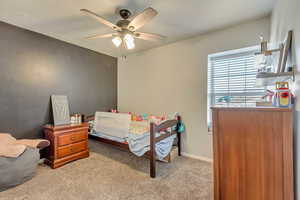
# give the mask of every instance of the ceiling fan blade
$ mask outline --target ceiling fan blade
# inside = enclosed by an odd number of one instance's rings
[[[140,32],[136,32],[135,31],[134,36],[139,39],[146,40],[157,41],[162,40],[166,38],[166,36],[163,36],[158,34],[146,33]]]
[[[91,17],[92,17],[97,20],[101,23],[107,26],[108,26],[114,30],[116,30],[120,31],[121,29],[121,28],[114,24],[106,20],[100,16],[93,12],[86,9],[81,9],[80,11]]]
[[[147,23],[159,13],[154,9],[150,7],[146,9],[141,13],[134,17],[132,21],[130,22],[128,26],[129,30],[133,31],[138,29],[145,25]]]
[[[108,34],[100,34],[86,37],[86,39],[94,39],[103,38],[107,38],[115,36],[115,33],[110,33]]]

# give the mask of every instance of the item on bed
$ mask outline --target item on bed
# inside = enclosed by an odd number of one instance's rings
[[[150,116],[147,120],[143,120],[146,115],[138,115],[132,114],[131,116],[128,114],[116,113],[96,112],[95,117],[87,117],[93,122],[89,122],[90,126],[90,136],[99,141],[115,145],[129,150],[137,156],[149,155],[151,162],[151,177],[155,177],[155,159],[162,160],[169,156],[174,140],[177,135],[178,154],[181,155],[180,138],[180,133],[184,131],[184,127],[181,122],[180,116],[176,113],[164,117]]]

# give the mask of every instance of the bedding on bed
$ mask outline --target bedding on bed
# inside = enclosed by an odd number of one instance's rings
[[[129,147],[130,151],[134,154],[138,156],[143,156],[146,152],[150,150],[150,132],[147,132],[143,134],[139,134],[129,133],[127,140]],[[176,138],[176,134],[171,136],[157,143],[155,147],[157,159],[159,160],[163,160],[170,152],[172,148],[174,139]],[[161,133],[157,133],[156,136],[157,137],[161,135]]]
[[[123,143],[128,143],[130,151],[134,154],[138,156],[143,156],[146,152],[150,150],[150,124],[151,120],[131,121],[128,114],[111,113],[97,112],[94,122],[90,122],[91,130],[90,134],[99,137]],[[170,152],[172,148],[174,140],[177,135],[173,135],[157,143],[155,148],[156,152],[157,159],[161,160],[167,156]],[[172,115],[170,115],[165,119],[173,119],[177,116],[177,112]],[[164,133],[164,132],[160,133],[156,133],[156,137],[157,137]],[[121,134],[120,133],[121,126],[123,130]]]

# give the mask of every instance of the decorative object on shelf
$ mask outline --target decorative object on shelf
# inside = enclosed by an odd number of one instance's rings
[[[76,123],[76,119],[75,115],[71,115],[70,119],[71,123],[71,124],[75,124]]]
[[[260,35],[261,45],[260,43],[261,49],[261,51],[257,53],[255,53],[256,57],[256,63],[258,70],[259,73],[269,72],[278,73],[280,72],[281,65],[284,46],[285,45],[281,44],[280,43],[279,48],[275,48],[270,50],[268,50],[268,42],[261,36]]]
[[[231,96],[222,96],[224,97],[220,97],[217,101],[219,103],[223,102],[228,103],[230,103],[231,98],[229,97]]]
[[[256,106],[273,106],[272,99],[273,101],[273,97],[275,94],[276,93],[272,91],[267,89],[266,92],[266,94],[262,97],[262,101],[258,101],[256,102]]]
[[[277,82],[276,85],[276,92],[273,98],[273,105],[277,107],[290,107],[292,104],[293,95],[290,91],[288,82]]]
[[[52,95],[51,98],[52,108],[54,125],[56,126],[59,125],[63,125],[70,124],[70,120],[69,107],[67,96],[59,95]]]
[[[279,48],[270,50],[268,50],[268,43],[262,36],[260,37],[261,43],[261,50],[260,52],[255,54],[256,56],[256,66],[258,70],[258,73],[270,73],[279,72],[278,69],[279,69],[281,65],[281,61],[283,52],[283,45],[281,44],[280,43]]]
[[[254,54],[257,56],[256,61],[256,65],[258,69],[257,77],[257,85],[266,86],[273,85],[277,82],[285,81],[290,79],[295,80],[295,66],[286,67],[289,54],[291,50],[291,46],[292,38],[293,31],[289,31],[286,39],[284,43],[279,44],[279,48],[275,48],[268,51],[268,43],[261,36],[261,52]]]
[[[75,114],[71,115],[71,124],[78,124],[82,123],[84,119],[84,115],[80,114]]]

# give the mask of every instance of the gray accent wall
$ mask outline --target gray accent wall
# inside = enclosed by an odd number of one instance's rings
[[[50,95],[54,94],[68,96],[71,113],[82,113],[86,115],[92,114],[98,110],[106,110],[117,107],[117,58],[102,54],[83,48],[40,34],[0,22],[0,133],[7,132],[18,138],[36,138],[42,136],[42,126],[47,123],[51,122],[50,109]]]

